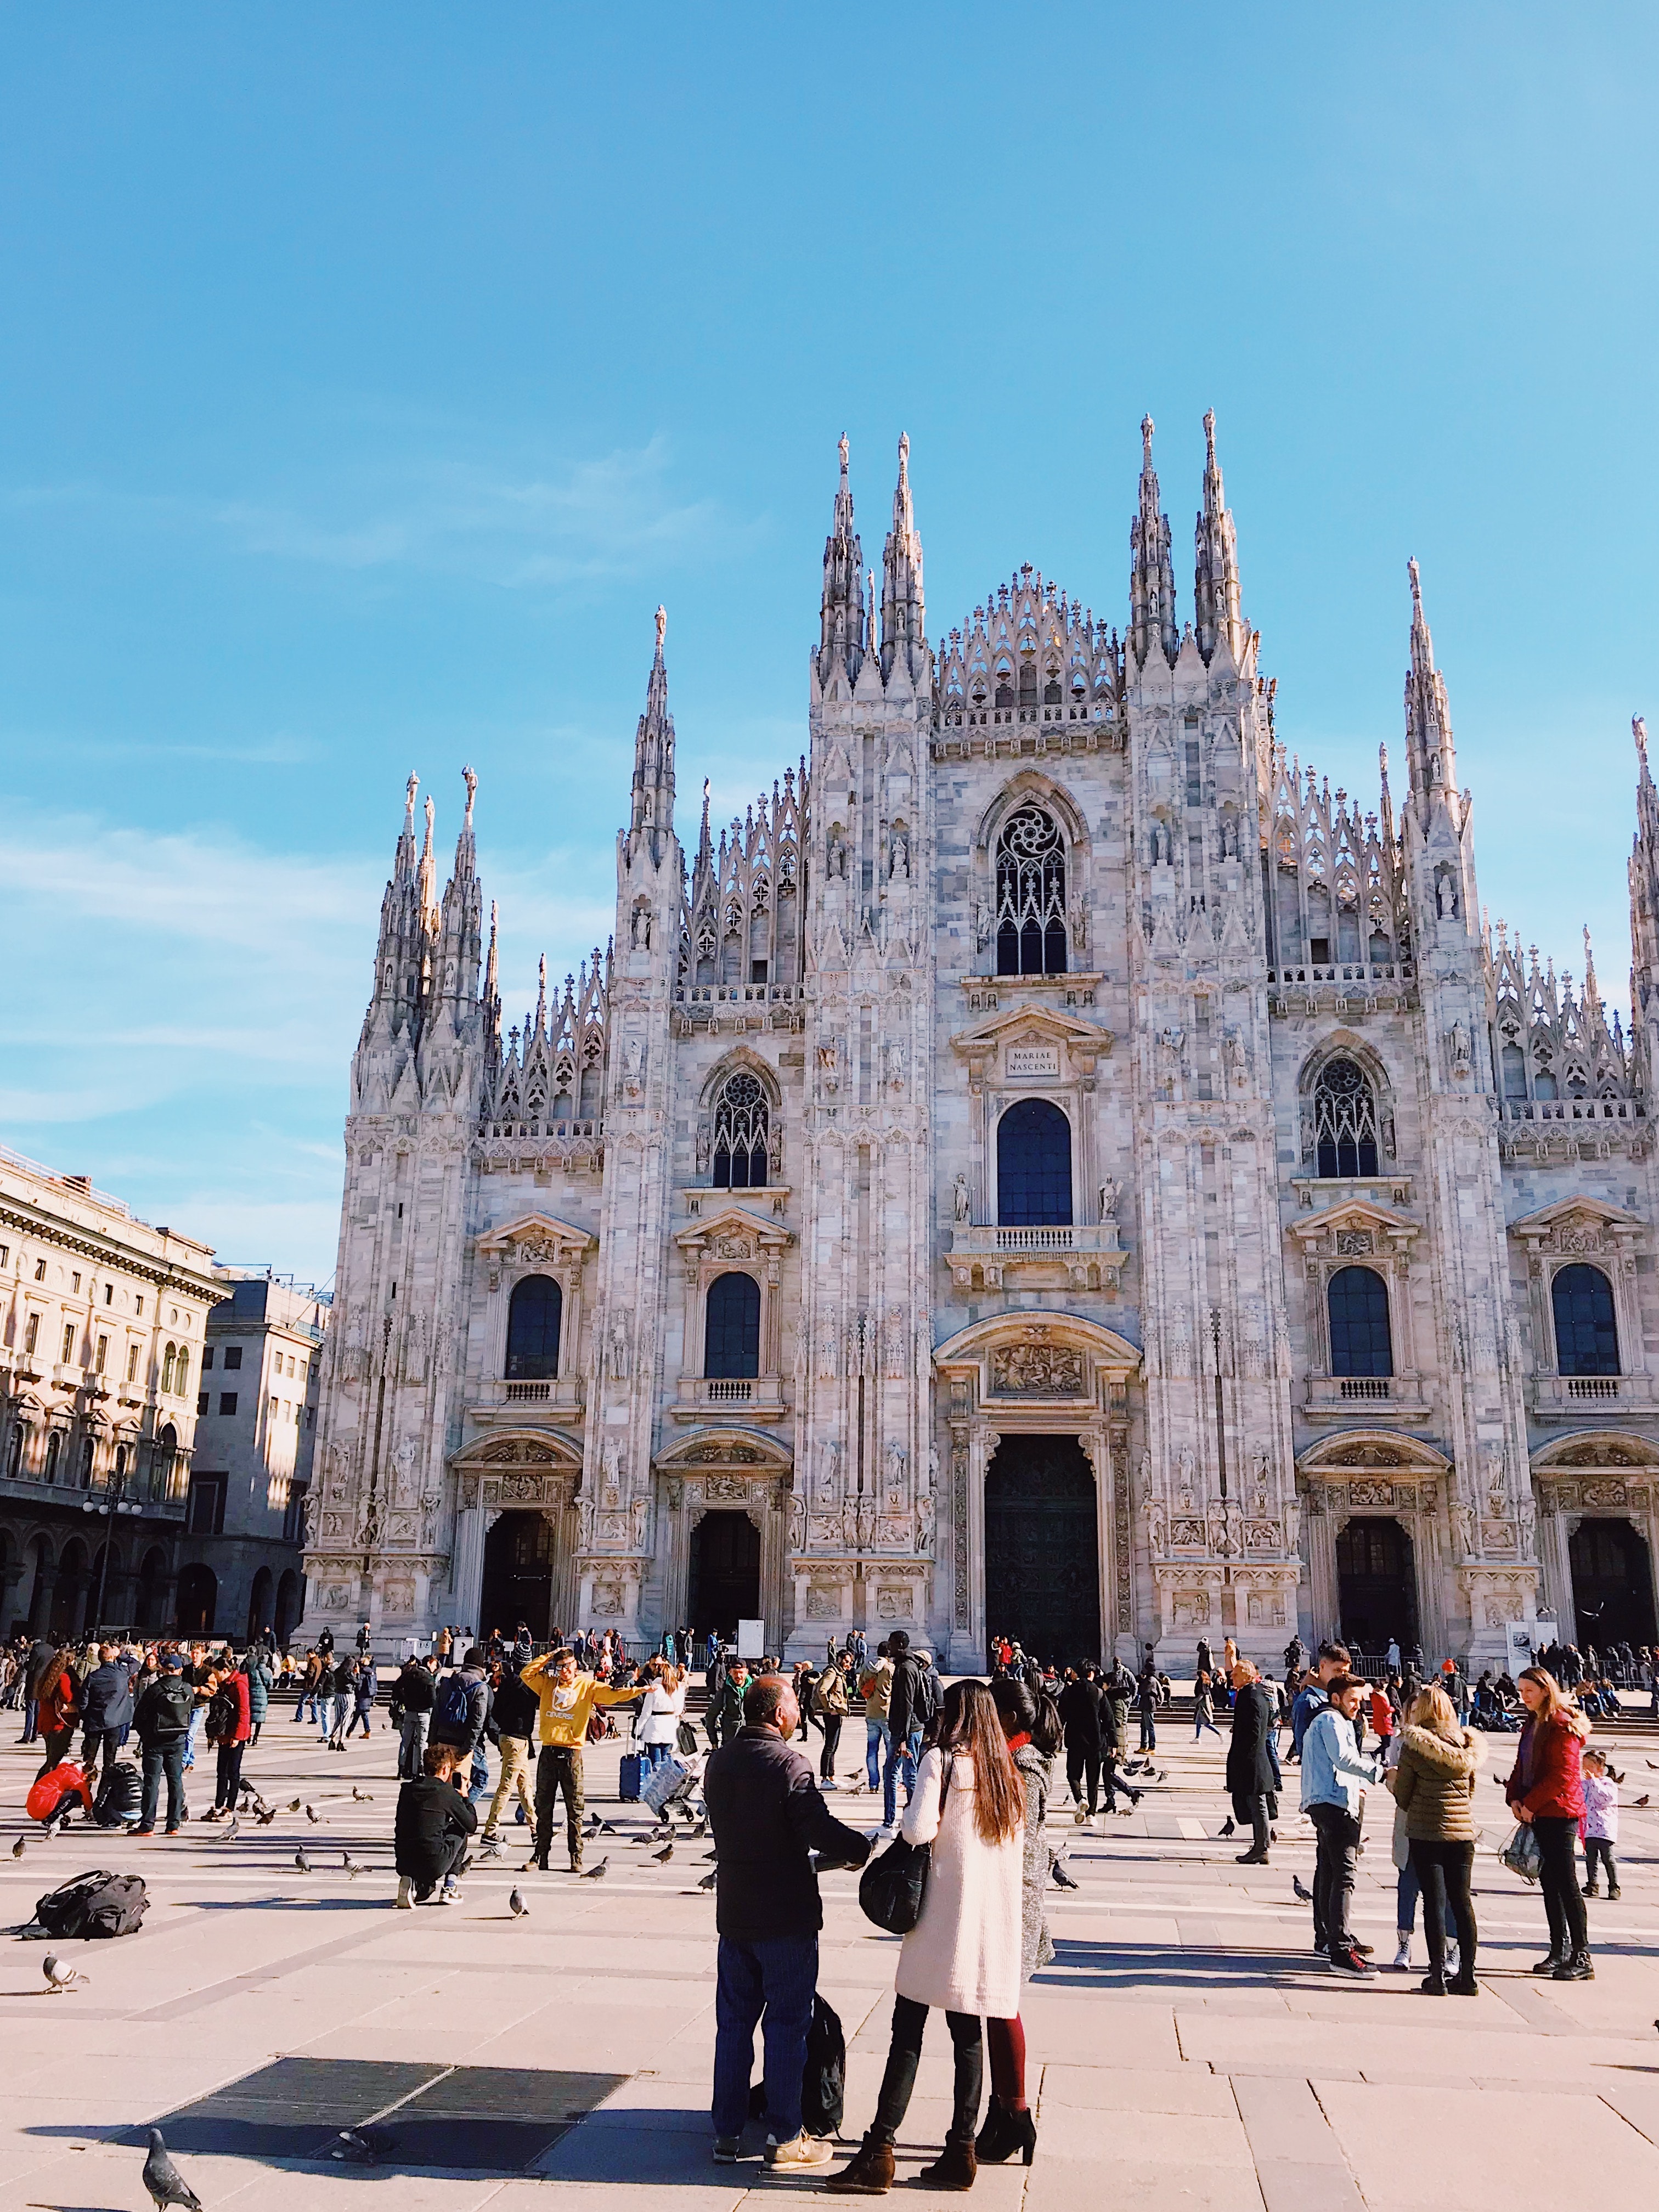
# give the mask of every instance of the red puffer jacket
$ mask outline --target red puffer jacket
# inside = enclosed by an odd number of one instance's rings
[[[1559,1721],[1543,1722],[1529,1717],[1522,1730],[1515,1767],[1505,1786],[1505,1796],[1515,1811],[1530,1820],[1541,1816],[1581,1819],[1585,1809],[1581,1764],[1582,1739],[1574,1729]]]

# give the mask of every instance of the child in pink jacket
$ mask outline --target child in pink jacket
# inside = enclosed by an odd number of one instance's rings
[[[1583,1753],[1582,1765],[1585,1810],[1579,1825],[1585,1854],[1587,1877],[1583,1892],[1587,1898],[1599,1896],[1598,1873],[1600,1865],[1606,1865],[1608,1899],[1616,1900],[1621,1896],[1613,1849],[1618,1838],[1619,1785],[1601,1753],[1588,1749]]]

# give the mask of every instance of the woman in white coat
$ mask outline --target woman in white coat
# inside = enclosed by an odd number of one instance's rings
[[[975,2136],[983,2080],[981,2015],[1007,2021],[1018,2012],[1022,1957],[1022,1892],[1026,1793],[988,1686],[969,1679],[953,1684],[944,1697],[938,1746],[926,1752],[900,1833],[907,1844],[932,1845],[931,1865],[918,1924],[904,1939],[898,1963],[891,2044],[873,2122],[852,2163],[825,2184],[833,2193],[885,2194],[894,2178],[894,2142],[913,2092],[928,2008],[945,2010],[956,2054],[954,2108],[943,2154],[918,2177],[933,2188],[970,2189],[976,2172]]]
[[[641,1747],[647,1772],[669,1757],[675,1747],[678,1727],[684,1716],[687,1683],[680,1670],[666,1662],[652,1662],[657,1671],[643,1701],[639,1725]]]

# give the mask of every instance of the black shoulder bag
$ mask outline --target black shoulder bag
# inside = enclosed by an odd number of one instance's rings
[[[919,1924],[931,1862],[930,1844],[911,1844],[900,1838],[866,1866],[860,1880],[859,1898],[861,1911],[878,1926],[891,1934],[906,1935]],[[939,1799],[941,1821],[950,1784],[952,1760],[945,1759]]]

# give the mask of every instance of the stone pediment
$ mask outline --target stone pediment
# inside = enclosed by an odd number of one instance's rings
[[[1096,1376],[1120,1386],[1140,1370],[1141,1352],[1133,1344],[1103,1325],[1067,1312],[1027,1310],[1000,1314],[958,1331],[933,1350],[934,1368],[956,1389],[976,1370],[981,1402],[1082,1401],[1096,1399]]]
[[[1592,1194],[1565,1198],[1507,1224],[1507,1234],[1521,1240],[1530,1251],[1544,1249],[1565,1252],[1614,1250],[1626,1247],[1648,1231],[1649,1224],[1638,1215]]]
[[[721,1258],[755,1258],[763,1251],[779,1251],[794,1242],[793,1234],[775,1219],[769,1219],[738,1204],[727,1204],[674,1233],[673,1241],[688,1255],[708,1249]]]
[[[1358,1474],[1380,1474],[1398,1480],[1443,1475],[1449,1472],[1451,1462],[1438,1449],[1418,1437],[1382,1431],[1350,1429],[1321,1439],[1297,1457],[1297,1474],[1320,1480],[1346,1480]]]
[[[524,1260],[574,1258],[596,1247],[598,1239],[592,1232],[540,1212],[531,1212],[477,1239],[477,1249],[482,1255]]]
[[[1412,1240],[1420,1233],[1420,1224],[1404,1213],[1368,1198],[1354,1197],[1316,1211],[1296,1216],[1289,1225],[1290,1232],[1306,1253],[1329,1252],[1343,1257],[1394,1254],[1407,1250]]]
[[[969,1062],[971,1080],[979,1084],[1000,1064],[1007,1081],[1039,1080],[1068,1074],[1087,1078],[1093,1076],[1097,1061],[1109,1055],[1114,1040],[1112,1032],[1062,1009],[1028,1004],[994,1014],[951,1038],[952,1049]]]
[[[583,1461],[580,1444],[558,1431],[538,1429],[533,1431],[493,1433],[467,1446],[453,1458],[452,1464],[456,1469],[473,1472],[498,1468],[534,1468],[548,1472],[560,1471],[579,1473]]]
[[[696,1430],[656,1455],[653,1464],[659,1472],[684,1474],[708,1467],[750,1468],[757,1474],[787,1474],[793,1467],[793,1455],[785,1443],[757,1430],[739,1427]]]
[[[1609,1430],[1580,1431],[1552,1442],[1534,1455],[1532,1464],[1535,1474],[1601,1468],[1653,1469],[1659,1467],[1659,1447],[1650,1439],[1625,1431]]]

